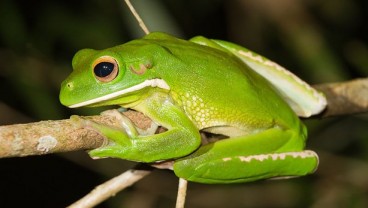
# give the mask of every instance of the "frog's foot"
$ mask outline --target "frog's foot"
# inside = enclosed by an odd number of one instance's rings
[[[155,134],[159,126],[154,122],[152,120],[150,123],[150,127],[148,127],[138,128],[139,124],[134,124],[131,119],[134,119],[134,121],[139,123],[140,122],[142,118],[140,116],[145,116],[141,113],[137,112],[135,112],[134,117],[130,118],[123,114],[122,112],[127,112],[125,111],[121,111],[121,109],[114,109],[112,110],[108,110],[101,113],[101,115],[105,116],[109,116],[113,117],[118,121],[119,125],[120,126],[125,129],[125,130],[130,137],[136,137],[139,135],[151,135]],[[129,115],[133,115],[132,113]]]
[[[109,141],[108,144],[93,150],[89,151],[89,155],[93,158],[118,157],[116,156],[119,155],[123,155],[131,149],[132,149],[134,145],[134,141],[135,137],[130,137],[134,134],[130,133],[132,132],[128,133],[123,129],[109,126],[108,125],[100,124],[93,122],[91,127],[100,134],[104,136]]]
[[[119,152],[120,154],[132,148],[134,139],[138,134],[130,120],[116,111],[119,114],[117,114],[112,111],[107,113],[108,115],[117,116],[123,128],[120,128],[98,123],[91,120],[85,119],[79,116],[75,116],[75,115],[71,117],[75,124],[81,128],[87,128],[95,131],[106,138],[109,141],[104,145],[96,149],[89,151],[90,156],[94,158],[99,158],[110,157],[114,156],[113,153]]]

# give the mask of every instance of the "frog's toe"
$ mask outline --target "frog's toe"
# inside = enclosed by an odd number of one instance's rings
[[[112,110],[108,110],[101,112],[101,115],[106,116],[110,116],[114,117],[119,118],[123,116],[119,110],[117,109],[110,109]]]
[[[77,115],[72,115],[70,118],[70,119],[72,122],[72,124],[78,128],[84,128],[91,127],[93,126],[95,122],[85,119]]]
[[[121,126],[130,137],[137,137],[138,135],[137,129],[136,128],[132,121],[126,116],[120,112],[116,109],[112,109],[114,110],[108,110],[101,113],[101,115],[106,116],[114,117],[117,121],[119,125],[120,126]]]
[[[116,152],[120,148],[116,146],[118,145],[113,145],[109,144],[110,145],[105,146],[95,149],[89,151],[88,154],[94,159],[98,159],[112,157],[112,152]]]

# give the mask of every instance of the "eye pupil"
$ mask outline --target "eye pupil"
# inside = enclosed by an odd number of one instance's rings
[[[109,76],[114,70],[115,65],[113,63],[107,62],[100,62],[102,63],[98,63],[94,68],[94,72],[96,76],[101,78]]]

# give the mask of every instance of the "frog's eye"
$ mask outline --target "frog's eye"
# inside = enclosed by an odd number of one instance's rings
[[[117,77],[119,69],[117,62],[115,59],[109,56],[102,56],[95,61],[93,65],[93,70],[95,78],[102,82],[109,82],[113,80]]]

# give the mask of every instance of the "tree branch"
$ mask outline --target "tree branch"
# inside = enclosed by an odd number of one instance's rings
[[[81,128],[75,124],[71,118],[66,120],[44,121],[34,123],[0,126],[0,158],[11,157],[19,157],[31,155],[40,155],[52,153],[94,149],[99,147],[105,143],[105,138],[91,129]],[[319,85],[313,86],[327,95],[328,107],[319,117],[323,117],[361,113],[368,112],[368,78],[363,78],[345,82]],[[147,129],[151,126],[152,122],[149,118],[138,112],[133,111],[123,112],[138,127],[142,129]],[[98,116],[83,117],[104,124],[119,127],[119,122],[115,117],[100,115]]]
[[[368,78],[362,78],[349,81],[336,83],[323,84],[312,86],[322,92],[326,95],[328,106],[326,110],[319,116],[324,117],[336,116],[343,115],[355,114],[368,112]]]
[[[40,155],[53,153],[66,152],[80,150],[86,150],[98,148],[107,142],[104,137],[93,130],[76,125],[74,119],[67,119],[65,120],[43,121],[31,123],[0,126],[0,158],[11,157],[20,157],[32,155]],[[122,112],[126,116],[139,128],[144,130],[149,128],[153,122],[141,113],[133,111]],[[96,116],[87,116],[82,118],[89,119],[102,124],[119,127],[121,128],[119,121],[116,117],[103,115]]]

